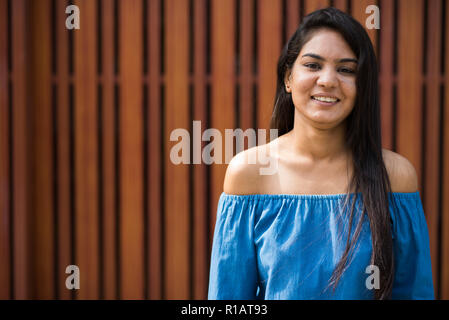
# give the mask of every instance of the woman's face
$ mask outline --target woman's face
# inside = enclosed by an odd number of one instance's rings
[[[321,29],[314,32],[311,38],[302,48],[292,68],[291,72],[287,72],[285,80],[286,91],[291,93],[293,102],[297,111],[303,120],[317,128],[326,129],[335,127],[343,121],[350,113],[354,107],[356,95],[356,79],[357,61],[354,53],[341,35],[337,32],[330,29]]]

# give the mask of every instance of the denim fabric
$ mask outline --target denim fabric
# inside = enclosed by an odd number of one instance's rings
[[[372,284],[375,273],[369,268],[372,249],[370,228],[368,218],[364,215],[360,236],[350,256],[347,266],[335,290],[327,286],[333,271],[345,250],[348,234],[353,235],[360,217],[362,203],[360,194],[351,194],[350,200],[355,199],[355,214],[350,228],[349,217],[350,207],[343,206],[345,194],[329,195],[272,195],[264,194],[242,195],[233,195],[222,193],[218,205],[211,258],[208,299],[262,299],[372,299],[374,290],[367,287],[367,282]],[[434,299],[428,231],[419,193],[389,193],[395,269],[392,299]]]

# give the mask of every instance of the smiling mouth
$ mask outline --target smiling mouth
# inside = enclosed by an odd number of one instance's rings
[[[335,103],[340,101],[340,99],[333,97],[314,96],[311,96],[312,99],[320,102],[331,103]]]

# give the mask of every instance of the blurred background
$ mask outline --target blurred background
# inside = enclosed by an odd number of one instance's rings
[[[192,132],[192,120],[201,120],[201,131],[217,127],[224,137],[224,128],[267,129],[273,107],[276,79],[276,64],[282,48],[307,13],[331,5],[349,13],[364,25],[367,18],[366,7],[372,3],[380,8],[380,30],[368,30],[379,58],[382,117],[383,147],[398,152],[409,159],[417,169],[422,199],[429,229],[436,298],[449,299],[449,126],[449,5],[446,0],[240,0],[0,0],[0,299],[205,299],[207,295],[209,261],[218,200],[227,164],[173,165],[169,156],[173,143],[169,138],[173,129],[184,128]],[[65,8],[73,3],[80,8],[80,29],[67,30]],[[68,290],[65,285],[67,266],[75,264],[80,269],[80,290]]]

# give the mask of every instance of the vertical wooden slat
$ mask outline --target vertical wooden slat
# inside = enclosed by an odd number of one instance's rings
[[[295,0],[288,0],[286,4],[287,6],[286,10],[287,12],[287,29],[286,42],[290,38],[299,26],[299,1]],[[282,43],[282,48],[285,44],[287,43]]]
[[[334,7],[344,12],[347,12],[347,1],[352,1],[350,0],[334,0],[333,7]]]
[[[439,151],[440,145],[439,141],[440,129],[440,83],[441,27],[441,5],[440,1],[430,1],[428,4],[428,26],[426,38],[425,48],[427,55],[426,61],[427,65],[425,110],[426,114],[425,150],[423,150],[425,158],[425,176],[423,192],[424,211],[426,215],[429,231],[433,274],[435,293],[438,293],[438,271],[439,273],[438,249],[439,198]]]
[[[253,52],[254,41],[253,36],[253,31],[254,17],[253,19],[254,4],[253,0],[244,0],[239,4],[241,5],[240,16],[240,21],[241,30],[239,30],[240,34],[240,59],[241,63],[240,74],[240,125],[242,130],[245,130],[249,128],[253,128],[253,116],[254,112],[253,107],[253,101],[252,88],[254,80],[253,73],[253,65],[254,61]]]
[[[71,217],[70,200],[71,196],[70,179],[70,118],[69,85],[69,62],[68,33],[74,31],[70,31],[65,28],[65,22],[67,15],[65,14],[66,2],[56,1],[56,28],[57,74],[57,122],[57,152],[58,170],[57,175],[58,179],[57,183],[58,187],[58,205],[57,209],[58,219],[58,267],[57,271],[59,299],[71,299],[71,293],[66,287],[65,282],[68,275],[65,272],[67,266],[75,263],[71,259],[72,255],[71,226]]]
[[[121,83],[120,106],[120,168],[121,198],[120,219],[121,229],[120,233],[121,299],[142,299],[144,295],[144,273],[143,227],[143,133],[142,84],[142,0],[128,0],[120,2],[120,61]]]
[[[421,153],[423,152],[422,147],[422,123],[421,119],[422,115],[422,95],[420,74],[422,69],[422,41],[423,23],[422,18],[423,6],[421,0],[410,0],[408,1],[400,0],[399,3],[398,57],[399,55],[398,76],[399,82],[398,88],[397,135],[397,147],[399,153],[411,161],[417,171],[420,188],[422,191]]]
[[[207,259],[208,255],[207,218],[208,211],[206,207],[205,195],[207,194],[206,175],[206,166],[201,160],[201,164],[197,164],[193,166],[194,183],[193,187],[194,191],[193,207],[194,211],[193,224],[192,229],[194,241],[193,262],[194,267],[193,280],[193,299],[207,299],[208,269],[208,264]],[[207,126],[206,121],[207,117],[206,100],[206,45],[205,41],[206,17],[206,9],[204,0],[198,0],[194,2],[194,59],[194,101],[193,120],[201,121],[202,131]],[[197,151],[201,152],[201,149]]]
[[[375,51],[376,51],[377,43],[377,38],[378,34],[376,29],[368,29],[366,26],[366,21],[370,14],[366,14],[366,8],[370,5],[377,5],[377,0],[359,0],[355,1],[352,1],[352,11],[351,13],[354,18],[364,27],[368,34],[370,38],[373,45]]]
[[[10,256],[11,245],[10,240],[10,205],[9,200],[11,191],[9,187],[10,176],[9,151],[9,93],[8,95],[9,88],[8,77],[9,79],[8,60],[8,40],[7,16],[8,12],[7,7],[7,0],[0,0],[0,261],[3,261],[0,265],[0,283],[2,284],[0,288],[0,299],[10,299],[10,283],[11,279]]]
[[[161,147],[161,131],[162,127],[160,122],[161,116],[161,106],[160,87],[161,83],[160,66],[161,62],[160,51],[161,42],[160,35],[161,26],[160,7],[160,1],[149,1],[148,10],[148,15],[149,19],[148,23],[149,67],[149,74],[150,78],[149,89],[149,101],[148,124],[149,122],[148,152],[150,159],[148,176],[149,185],[148,196],[149,206],[148,229],[149,236],[148,241],[149,271],[148,282],[150,299],[161,299],[162,280],[161,277],[162,272],[161,231],[161,220],[162,212],[160,183],[161,179],[161,159],[160,155]]]
[[[281,32],[282,28],[281,7],[281,1],[277,0],[263,0],[259,2],[259,24],[258,28],[259,44],[258,52],[259,56],[259,66],[258,64],[259,76],[258,107],[258,129],[269,129],[269,125],[273,109],[276,87],[277,72],[276,74],[277,61],[281,52]],[[270,137],[269,133],[267,133],[266,137]]]
[[[441,223],[442,223],[441,230],[441,258],[442,260],[440,264],[441,280],[440,287],[441,299],[449,300],[449,197],[447,196],[449,193],[449,126],[445,125],[443,132],[443,162],[442,196]],[[445,15],[446,19],[445,24],[445,33],[446,37],[445,42],[445,55],[444,96],[444,124],[449,123],[449,43],[448,39],[449,33],[449,24],[447,20],[449,16],[449,5],[447,2]]]
[[[24,299],[29,298],[29,238],[30,234],[29,223],[28,173],[28,120],[27,97],[25,93],[27,85],[26,83],[28,74],[27,65],[27,54],[26,5],[25,0],[11,1],[12,9],[13,32],[12,35],[12,49],[14,54],[13,65],[14,80],[13,91],[13,103],[12,107],[13,113],[13,153],[12,157],[13,167],[13,177],[14,227],[13,231],[14,237],[14,299]]]
[[[190,205],[189,192],[189,168],[186,164],[175,165],[170,160],[170,148],[173,144],[167,143],[165,150],[166,171],[165,196],[165,264],[165,286],[164,290],[166,299],[189,299],[189,234],[190,230],[189,221],[189,209]],[[188,43],[188,0],[168,0],[165,4],[165,28],[166,32],[165,63],[166,76],[165,99],[165,137],[168,142],[172,131],[179,128],[190,129],[189,117],[188,92],[188,61],[189,56]]]
[[[380,31],[381,35],[380,58],[380,73],[379,77],[381,113],[381,121],[382,143],[383,148],[389,149],[393,149],[393,103],[392,99],[393,95],[393,68],[394,42],[393,38],[394,34],[394,10],[393,1],[385,0],[381,0],[380,7],[383,9],[380,16],[381,20],[381,27]]]
[[[329,5],[329,1],[327,0],[303,0],[304,2],[304,16],[316,10],[328,7]]]
[[[76,263],[80,270],[80,289],[76,291],[78,299],[98,299],[99,291],[99,274],[98,203],[97,128],[97,65],[96,52],[97,48],[96,35],[96,1],[80,0],[76,2],[81,12],[80,29],[74,32],[75,47],[75,149],[76,220]]]
[[[33,121],[32,130],[33,143],[30,152],[32,156],[32,192],[33,219],[31,223],[33,227],[33,244],[32,253],[33,265],[32,269],[34,280],[33,286],[34,294],[31,296],[35,299],[54,299],[54,287],[55,276],[54,263],[53,188],[52,126],[51,103],[51,59],[50,30],[51,12],[49,0],[28,2],[30,9],[29,25],[33,26],[32,31],[37,36],[30,36],[30,67],[31,75],[29,79],[32,85],[29,97],[31,117]]]
[[[233,1],[228,1],[212,0],[212,32],[211,36],[212,42],[212,102],[211,127],[219,130],[224,138],[225,129],[230,129],[234,128],[235,110],[233,107],[235,102],[235,50],[234,46],[235,42],[234,38],[235,34],[235,10]],[[211,170],[211,209],[210,230],[214,230],[216,218],[216,211],[220,194],[223,190],[223,183],[226,171],[224,145],[224,139],[222,141],[222,164],[213,164]],[[213,236],[213,232],[211,232],[209,241],[211,241]]]
[[[115,185],[116,177],[115,169],[116,165],[115,160],[115,131],[114,127],[116,114],[114,108],[115,104],[114,99],[114,88],[115,84],[114,69],[114,30],[114,0],[103,0],[101,8],[102,12],[102,80],[103,93],[102,124],[102,130],[103,138],[102,142],[103,162],[102,164],[103,170],[103,263],[104,269],[102,269],[104,297],[106,299],[115,299],[117,296],[117,285],[116,281],[117,269],[116,261],[117,254],[115,245],[117,236],[116,231]]]

